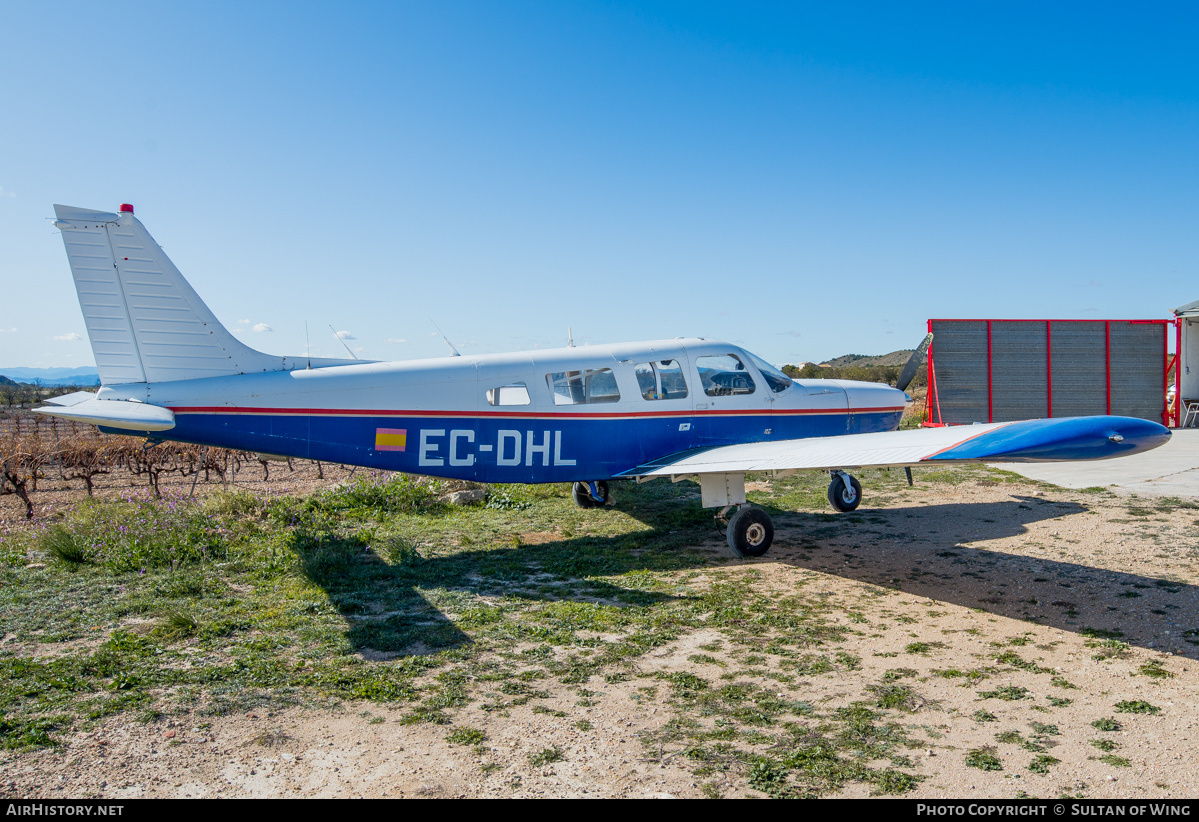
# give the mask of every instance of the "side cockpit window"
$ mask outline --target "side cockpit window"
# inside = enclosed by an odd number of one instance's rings
[[[555,405],[568,405],[615,402],[621,399],[615,376],[610,368],[548,373],[546,379],[553,395]]]
[[[725,396],[751,394],[756,390],[754,381],[741,360],[735,354],[698,357],[696,361],[697,368],[705,394],[709,396]]]
[[[662,360],[636,364],[635,371],[639,389],[644,399],[649,400],[679,399],[688,397],[688,391],[681,364],[676,360]]]
[[[492,406],[517,406],[530,404],[530,396],[524,381],[501,386],[487,390],[486,395],[488,404]]]

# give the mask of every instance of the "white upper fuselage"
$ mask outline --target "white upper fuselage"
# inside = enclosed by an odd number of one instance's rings
[[[482,355],[366,363],[157,383],[136,383],[100,388],[100,399],[133,399],[174,409],[229,408],[363,410],[407,410],[469,413],[488,409],[487,390],[524,381],[530,403],[520,406],[523,412],[569,416],[578,414],[686,410],[724,412],[765,410],[858,413],[903,410],[905,393],[880,383],[833,380],[797,380],[782,391],[774,392],[750,360],[742,358],[753,382],[753,390],[745,394],[708,396],[703,389],[694,362],[699,357],[745,353],[740,347],[716,340],[688,338]],[[610,368],[620,390],[620,399],[602,404],[557,405],[546,374]],[[688,391],[685,398],[645,401],[633,371],[637,363],[674,360],[684,365]]]

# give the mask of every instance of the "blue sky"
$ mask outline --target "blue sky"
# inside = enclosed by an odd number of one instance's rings
[[[303,352],[306,322],[315,355],[343,354],[330,324],[365,358],[396,359],[444,355],[430,316],[465,354],[561,346],[571,326],[577,344],[695,335],[732,340],[777,363],[914,347],[930,317],[1156,318],[1199,296],[1199,87],[1199,7],[1186,4],[761,4],[536,2],[107,4],[100,7],[0,1],[0,366],[78,366],[92,362],[51,203],[112,210],[127,201],[217,315],[254,347],[283,355]]]

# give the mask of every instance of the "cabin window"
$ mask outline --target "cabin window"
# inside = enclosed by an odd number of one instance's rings
[[[530,404],[530,396],[524,381],[501,386],[487,390],[486,395],[488,404],[492,406],[517,406]]]
[[[749,352],[745,352],[759,370],[773,393],[780,393],[792,385],[793,380],[777,368]]]
[[[752,394],[756,389],[755,383],[742,362],[735,354],[697,357],[696,363],[702,386],[707,396],[723,396]]]
[[[620,396],[614,374],[610,368],[548,373],[547,382],[553,394],[555,405],[569,405],[614,402],[619,401]]]
[[[679,399],[689,396],[681,364],[676,360],[661,360],[636,365],[635,372],[641,394],[645,400]]]

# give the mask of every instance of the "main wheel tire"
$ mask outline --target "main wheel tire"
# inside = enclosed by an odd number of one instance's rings
[[[854,510],[859,506],[862,496],[861,486],[857,479],[847,474],[833,476],[828,489],[828,498],[833,507],[842,513]],[[845,479],[849,481],[847,486]]]
[[[760,557],[767,551],[773,540],[774,530],[771,518],[764,510],[748,507],[740,510],[729,520],[726,537],[728,546],[733,555],[739,557]]]
[[[577,506],[585,509],[597,507],[601,507],[607,503],[609,498],[609,488],[606,481],[597,481],[596,485],[600,495],[598,499],[592,495],[588,482],[575,482],[572,487],[572,497]]]

